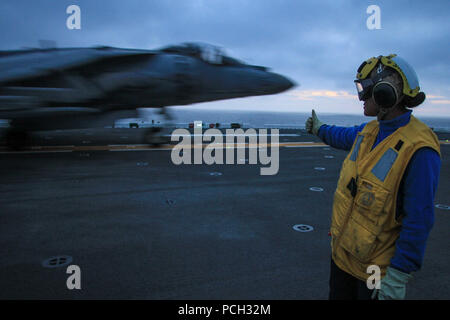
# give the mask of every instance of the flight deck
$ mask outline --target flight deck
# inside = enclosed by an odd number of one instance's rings
[[[279,172],[274,175],[260,176],[261,164],[250,164],[246,156],[233,165],[217,164],[175,165],[171,159],[172,146],[150,147],[139,143],[141,129],[116,129],[112,128],[42,132],[33,137],[33,146],[17,152],[0,147],[0,299],[306,299],[327,299],[330,258],[330,240],[329,231],[332,203],[341,165],[348,152],[323,145],[320,140],[302,130],[279,130]],[[449,243],[450,205],[449,189],[450,169],[448,134],[439,134],[442,154],[441,174],[435,200],[435,223],[428,243],[423,267],[408,284],[407,299],[450,299]],[[80,289],[69,289],[67,267],[76,264],[81,272]]]

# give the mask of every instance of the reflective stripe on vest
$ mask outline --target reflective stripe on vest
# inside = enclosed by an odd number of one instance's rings
[[[395,149],[389,148],[383,155],[380,159],[375,165],[371,171],[380,181],[384,182],[384,181],[386,177],[393,165],[398,155],[396,151],[393,150]]]
[[[360,135],[358,135],[356,143],[352,153],[349,159],[352,161],[356,161],[359,151],[361,143],[362,143],[364,136]]]

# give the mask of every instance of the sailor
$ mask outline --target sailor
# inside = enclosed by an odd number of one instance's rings
[[[433,202],[438,183],[441,162],[439,141],[431,129],[412,115],[412,109],[425,101],[425,94],[420,91],[418,78],[413,68],[401,56],[392,55],[373,57],[362,63],[357,71],[355,83],[360,101],[364,101],[364,115],[378,119],[353,127],[342,127],[325,124],[319,120],[314,110],[306,122],[306,129],[332,147],[350,151],[343,164],[334,197],[331,224],[331,262],[329,299],[405,299],[406,285],[414,273],[421,268],[428,237],[434,222],[434,207]],[[381,272],[380,280],[372,290],[367,282],[369,266],[377,266]]]

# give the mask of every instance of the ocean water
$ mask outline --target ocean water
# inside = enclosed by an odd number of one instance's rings
[[[207,124],[212,123],[219,123],[224,124],[237,123],[244,124],[244,127],[263,128],[304,128],[306,119],[312,114],[304,112],[277,112],[255,111],[231,110],[192,109],[188,107],[178,107],[174,108],[168,108],[174,123],[182,123],[186,124],[196,121],[202,121]],[[340,114],[320,113],[319,117],[322,122],[339,126],[355,126],[376,119],[372,117],[366,117],[362,115],[348,115]],[[450,118],[442,118],[426,117],[416,116],[418,118],[436,131],[445,132],[450,132]],[[159,121],[163,120],[162,116],[158,114],[156,109],[142,109],[141,116],[147,118],[147,120],[152,119]],[[8,121],[0,119],[0,127],[8,127]]]
[[[179,107],[170,109],[169,110],[174,122],[177,123],[190,123],[194,121],[202,121],[205,123],[239,123],[256,128],[304,128],[306,119],[312,114],[303,112],[260,112],[248,111],[193,109]],[[366,117],[362,115],[350,115],[321,113],[319,116],[322,122],[339,126],[354,126],[376,119],[373,117]],[[450,132],[450,118],[438,118],[415,116],[436,131],[446,132]],[[150,113],[144,113],[152,117],[153,114],[151,110]]]

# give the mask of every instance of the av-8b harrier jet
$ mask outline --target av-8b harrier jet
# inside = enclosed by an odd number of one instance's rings
[[[154,50],[124,49],[111,47],[34,49],[11,51],[0,51],[0,119],[10,119],[11,127],[6,135],[7,144],[15,149],[26,143],[29,131],[44,130],[101,127],[112,123],[113,119],[137,116],[136,108],[161,108],[163,114],[166,106],[182,105],[210,101],[242,97],[280,93],[292,87],[293,83],[285,77],[271,72],[265,67],[249,65],[227,55],[219,47],[198,43],[187,43]],[[145,135],[145,141],[151,142],[155,130],[150,129]]]

